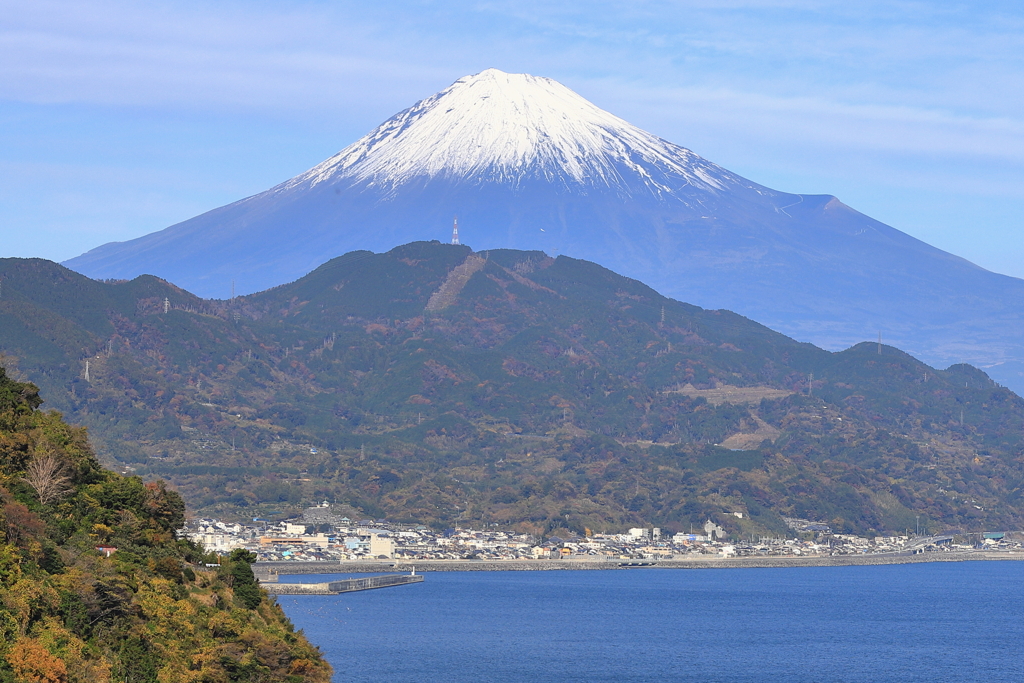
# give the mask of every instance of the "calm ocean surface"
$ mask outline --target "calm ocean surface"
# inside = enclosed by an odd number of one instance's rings
[[[336,670],[334,682],[442,683],[707,681],[732,682],[1024,681],[1024,562],[1005,561],[824,568],[494,572],[428,572],[423,583],[335,596],[282,596],[277,598],[289,616],[325,654]],[[335,576],[281,577],[283,581],[325,581]]]

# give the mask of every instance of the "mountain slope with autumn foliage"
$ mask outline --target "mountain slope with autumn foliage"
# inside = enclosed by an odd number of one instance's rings
[[[125,477],[103,469],[92,454],[83,429],[68,426],[58,413],[41,411],[39,394],[34,385],[12,381],[0,366],[0,622],[0,681],[14,683],[220,681],[328,682],[330,667],[255,583],[249,565],[254,558],[242,551],[223,559],[215,570],[205,567],[210,558],[193,544],[175,538],[174,532],[183,522],[184,503],[161,483],[144,484],[138,477]]]
[[[154,277],[104,284],[40,260],[1,259],[0,346],[8,364],[44,388],[51,403],[88,428],[100,454],[146,478],[172,481],[196,512],[235,519],[284,515],[325,499],[349,504],[368,516],[445,526],[457,523],[511,525],[534,533],[612,531],[645,524],[680,531],[711,518],[735,534],[789,533],[782,516],[824,521],[837,531],[879,534],[912,528],[977,530],[1024,527],[1024,401],[967,364],[937,370],[890,346],[863,343],[835,354],[794,340],[734,313],[690,306],[588,261],[517,250],[474,251],[462,246],[417,241],[382,254],[354,251],[287,285],[227,301],[202,300]]]

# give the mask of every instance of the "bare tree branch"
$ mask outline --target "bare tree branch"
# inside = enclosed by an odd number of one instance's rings
[[[27,467],[25,479],[36,491],[41,503],[46,505],[59,500],[71,492],[70,479],[67,475],[63,464],[60,459],[52,455],[47,455],[33,460]]]

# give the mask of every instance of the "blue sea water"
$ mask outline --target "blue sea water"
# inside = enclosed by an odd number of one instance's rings
[[[764,682],[1024,682],[1024,562],[1007,561],[817,568],[584,571],[481,572],[427,573],[423,583],[333,596],[281,596],[278,603],[335,667],[335,682],[379,683],[584,682],[648,683],[685,680],[728,683]],[[326,576],[281,578],[285,580],[324,581]]]

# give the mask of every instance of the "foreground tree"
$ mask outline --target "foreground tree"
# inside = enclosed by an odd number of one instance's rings
[[[149,483],[102,469],[90,450],[83,430],[68,426],[58,414],[42,412],[36,387],[10,380],[0,366],[0,683],[128,682],[132,683],[262,681],[268,683],[327,683],[331,670],[318,651],[296,632],[277,604],[269,600],[252,577],[250,554],[235,554],[218,573],[205,565],[214,559],[190,542],[174,537],[184,520],[184,502],[161,482]]]

